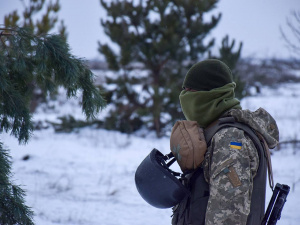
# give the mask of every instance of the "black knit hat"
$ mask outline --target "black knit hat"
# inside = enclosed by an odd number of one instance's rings
[[[231,71],[227,65],[219,60],[213,59],[209,59],[197,63],[192,66],[187,73],[182,87],[185,88],[190,88],[199,91],[208,91],[212,89],[221,87],[229,83],[233,83],[233,79]]]

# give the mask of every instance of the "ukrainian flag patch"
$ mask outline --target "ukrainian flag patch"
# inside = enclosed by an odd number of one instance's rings
[[[230,142],[230,148],[237,149],[241,149],[242,147],[242,143],[238,142]]]

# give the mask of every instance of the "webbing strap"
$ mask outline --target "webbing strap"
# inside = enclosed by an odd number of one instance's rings
[[[176,160],[176,159],[172,153],[171,151],[170,153],[164,156],[160,156],[157,158],[163,167],[175,176],[179,176],[180,178],[181,174],[181,173],[176,172],[172,170],[169,168]],[[168,163],[167,160],[170,160]]]
[[[271,158],[269,148],[266,141],[260,133],[257,133],[258,136],[261,141],[262,139],[262,141],[264,145],[264,147],[266,154],[268,166],[268,175],[269,175],[268,177],[270,186],[273,191],[274,189],[274,184],[272,168]]]
[[[238,122],[237,123],[233,117],[222,117],[224,118],[219,118],[219,120],[212,125],[205,129],[205,133],[204,131],[206,141],[208,147],[211,143],[211,140],[214,135],[220,130],[227,127],[235,127],[244,131],[249,137],[253,142],[259,153],[262,152],[261,157],[263,156],[267,159],[268,169],[269,180],[269,184],[272,190],[274,186],[272,169],[270,156],[269,149],[267,145],[265,147],[265,141],[260,134],[261,141],[259,138],[256,134],[248,125]],[[264,145],[262,143],[263,141]]]

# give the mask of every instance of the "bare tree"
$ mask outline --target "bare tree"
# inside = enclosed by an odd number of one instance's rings
[[[280,30],[283,40],[285,41],[286,45],[290,50],[292,52],[298,56],[300,57],[300,11],[293,11],[291,14],[291,18],[287,18],[286,24],[290,31],[291,32],[288,32],[284,31],[280,26]],[[290,33],[290,35],[287,34]],[[290,36],[291,34],[292,38]]]

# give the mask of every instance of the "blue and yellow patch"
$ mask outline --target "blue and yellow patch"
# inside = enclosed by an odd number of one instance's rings
[[[238,142],[230,142],[230,147],[234,149],[241,149],[242,147],[242,143]]]

